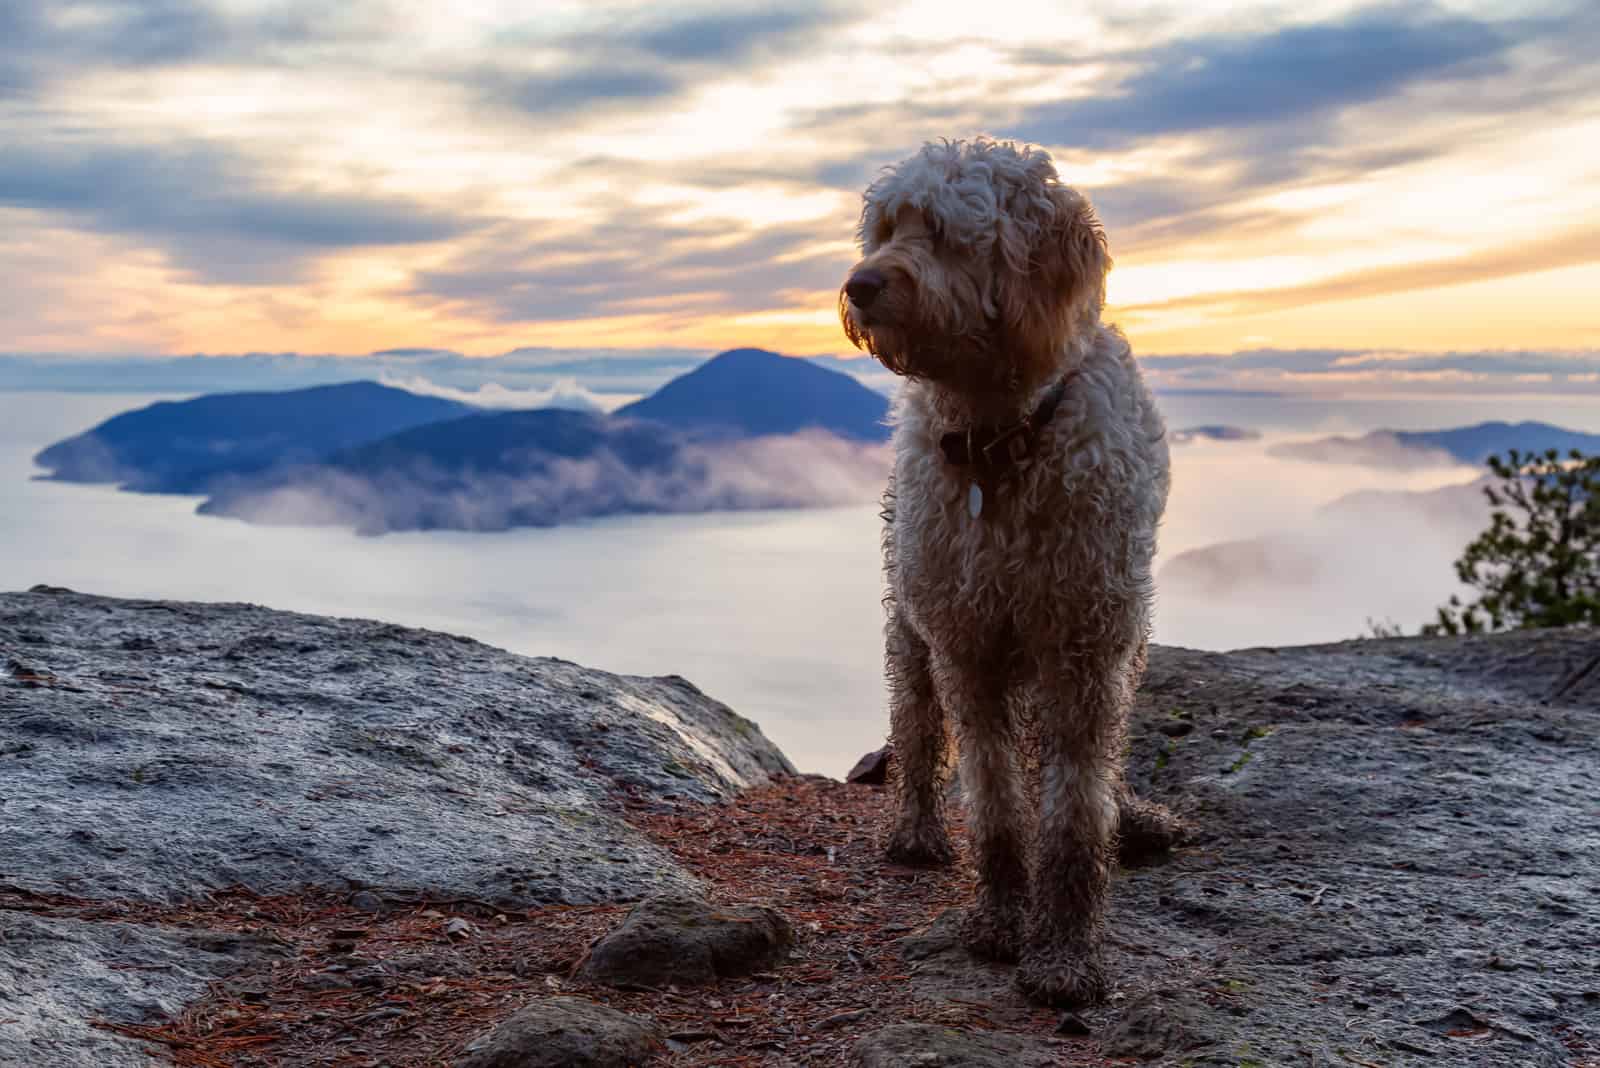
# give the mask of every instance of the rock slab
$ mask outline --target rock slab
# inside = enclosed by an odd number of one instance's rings
[[[662,1044],[662,1035],[654,1023],[581,998],[555,997],[532,1002],[468,1044],[454,1068],[627,1068],[644,1063]]]
[[[44,918],[0,910],[0,1040],[0,1066],[94,1065],[98,1068],[150,1068],[170,1062],[155,1057],[155,1048],[93,1025],[92,1020],[132,1025],[179,1013],[187,1003],[203,993],[209,982],[284,955],[284,949],[271,943],[227,933],[145,927],[141,925]]]
[[[619,816],[613,798],[624,790],[646,798],[718,799],[793,768],[757,727],[678,678],[626,678],[556,660],[524,658],[464,638],[370,621],[314,617],[243,605],[120,600],[47,590],[0,596],[0,883],[36,893],[171,903],[236,884],[264,894],[318,886],[478,899],[508,906],[629,900],[664,890],[691,891],[696,882]]]
[[[696,985],[746,974],[772,966],[784,958],[794,942],[794,931],[786,919],[772,907],[716,905],[680,895],[651,898],[634,907],[621,924],[592,947],[579,972],[586,978],[616,986],[664,987],[670,985]]]

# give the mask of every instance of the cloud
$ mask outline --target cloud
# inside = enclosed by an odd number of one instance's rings
[[[472,357],[437,349],[402,349],[357,356],[280,353],[172,356],[59,356],[0,353],[0,390],[42,390],[76,392],[150,392],[176,394],[300,388],[365,379],[432,387],[430,392],[490,407],[541,407],[563,398],[591,400],[595,407],[609,411],[696,367],[712,354],[703,350],[667,349],[572,349],[526,348],[491,357]],[[512,403],[519,398],[543,403]],[[565,383],[578,383],[578,393]]]
[[[574,112],[605,104],[626,103],[636,104],[670,95],[682,87],[679,80],[662,71],[636,70],[616,70],[607,65],[520,76],[497,76],[489,81],[501,83],[491,92],[504,103],[526,114],[537,116],[550,115],[569,116]]]
[[[1600,382],[1600,351],[1545,352],[1537,351],[1498,351],[1441,353],[1323,349],[1286,350],[1264,349],[1225,355],[1184,354],[1143,356],[1139,362],[1158,390],[1208,389],[1294,391],[1324,390],[1390,392],[1417,385],[1444,392],[1492,395],[1508,391],[1561,394],[1592,393]]]
[[[664,106],[701,83],[733,75],[758,59],[802,47],[842,17],[827,4],[785,11],[769,9],[692,11],[663,18],[655,13],[594,29],[550,35],[520,35],[487,62],[458,75],[468,86],[476,86],[488,101],[536,119],[567,123],[589,111],[619,107]],[[517,49],[531,49],[535,70],[525,69],[530,57],[518,56]],[[551,54],[561,57],[553,66],[547,60]]]
[[[786,302],[786,294],[835,288],[852,259],[849,248],[821,244],[814,223],[739,229],[726,221],[674,222],[666,214],[622,210],[603,223],[527,237],[527,227],[495,229],[440,267],[417,273],[411,292],[457,304],[502,322],[573,319],[634,314],[693,315],[763,310]]]
[[[1584,105],[1600,87],[1600,73],[1587,58],[1600,41],[1600,15],[1581,6],[1510,19],[1478,19],[1426,4],[1361,9],[1331,21],[1281,27],[1264,32],[1192,35],[1147,47],[1089,57],[1127,74],[1065,100],[1033,105],[993,128],[1000,134],[1065,147],[1089,160],[1161,146],[1164,162],[1156,175],[1141,169],[1108,182],[1090,183],[1089,191],[1113,235],[1114,251],[1153,251],[1198,237],[1237,243],[1253,235],[1288,232],[1317,215],[1309,208],[1297,213],[1261,200],[1283,189],[1371,180],[1379,173],[1454,154],[1474,140],[1524,136],[1531,112],[1547,117]]]
[[[470,357],[442,350],[406,349],[355,356],[263,354],[162,357],[58,357],[0,353],[0,390],[196,393],[252,389],[287,389],[366,378],[489,407],[595,407],[609,411],[700,365],[712,352],[692,349],[566,349],[526,348],[491,357]],[[1145,355],[1139,360],[1153,386],[1164,391],[1395,391],[1411,383],[1449,392],[1489,395],[1509,391],[1558,395],[1600,395],[1600,351],[1496,351],[1443,353],[1337,349],[1258,349],[1235,354]],[[854,377],[870,388],[893,396],[901,382],[870,358],[818,356],[812,362]]]
[[[379,376],[380,383],[417,394],[440,397],[490,409],[523,410],[553,408],[593,412],[608,412],[638,397],[630,394],[598,393],[585,388],[573,377],[561,377],[545,388],[510,388],[495,382],[488,382],[468,389],[438,384],[423,376],[406,376],[384,373]]]
[[[808,38],[837,19],[838,14],[825,5],[815,5],[807,10],[756,10],[740,12],[708,12],[674,20],[645,25],[633,36],[624,35],[622,43],[666,61],[724,62],[745,59],[760,49],[791,45],[799,38]]]
[[[1118,147],[1146,138],[1313,118],[1391,95],[1418,81],[1483,77],[1504,71],[1503,54],[1512,41],[1483,22],[1424,9],[1398,6],[1357,12],[1339,21],[1285,27],[1266,34],[1204,37],[1167,43],[1139,58],[1138,69],[1112,92],[1032,108],[1013,128],[1018,135],[1044,143]]]
[[[1538,202],[1569,204],[1574,224],[1588,212],[1572,151],[1536,190],[1515,173],[1508,212],[1482,221],[1429,212],[1412,227],[1372,228],[1332,186],[1397,201],[1450,177],[1449,162],[1479,172],[1526,143],[1548,151],[1570,128],[1575,146],[1600,74],[1591,61],[1600,15],[1583,3],[1507,17],[1480,6],[1387,4],[1329,17],[1282,3],[1252,23],[1200,13],[1087,14],[945,30],[946,15],[837,5],[575,5],[527,16],[497,4],[444,13],[385,0],[258,5],[219,0],[63,0],[0,5],[0,206],[26,211],[7,244],[46,247],[67,228],[113,237],[111,258],[76,255],[66,274],[73,291],[44,329],[36,312],[0,318],[21,344],[59,344],[61,320],[96,304],[139,308],[143,323],[82,330],[78,348],[103,341],[191,348],[225,328],[225,346],[363,347],[403,340],[412,328],[437,331],[417,341],[483,349],[513,345],[508,325],[548,323],[547,341],[677,339],[824,349],[838,337],[820,310],[848,263],[853,195],[881,168],[932,137],[986,132],[1053,143],[1067,179],[1091,192],[1111,232],[1114,253],[1148,282],[1162,258],[1209,264],[1279,255],[1317,256],[1340,224],[1356,235],[1341,263],[1396,260],[1395,248],[1456,249],[1543,229]],[[1156,333],[1221,336],[1219,321],[1262,304],[1236,291],[1215,303],[1152,316]],[[338,272],[307,269],[339,252],[430,244],[417,255],[349,254]],[[1417,272],[1369,275],[1362,284],[1432,285]],[[195,293],[191,281],[257,284],[256,292]],[[1538,339],[1588,345],[1577,326]],[[1271,301],[1322,300],[1309,288]],[[135,300],[96,300],[115,284]],[[1274,325],[1272,337],[1316,343]],[[1151,296],[1181,291],[1162,278]],[[1221,277],[1281,277],[1228,269]]]
[[[174,262],[206,281],[262,283],[294,279],[312,254],[345,248],[434,242],[461,235],[478,224],[476,220],[406,199],[357,190],[342,192],[272,187],[262,176],[269,168],[222,145],[192,142],[185,144],[21,144],[0,153],[0,205],[67,216],[97,232],[135,236],[164,250]]]
[[[28,94],[52,83],[105,70],[141,70],[204,63],[256,63],[285,61],[289,50],[326,39],[356,40],[369,35],[379,23],[375,4],[351,3],[334,10],[300,0],[257,12],[229,11],[202,0],[15,0],[0,6],[0,93]]]
[[[1264,289],[1207,292],[1166,301],[1127,306],[1122,310],[1133,313],[1178,309],[1204,309],[1213,313],[1252,314],[1321,303],[1448,286],[1507,277],[1593,262],[1600,243],[1600,227],[1587,226],[1529,241],[1523,241],[1448,258],[1396,264],[1349,272],[1310,282]]]

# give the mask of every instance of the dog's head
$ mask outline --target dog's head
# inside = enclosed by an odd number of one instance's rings
[[[981,138],[971,141],[929,143],[916,155],[884,171],[867,189],[857,235],[863,256],[848,276],[838,298],[845,334],[896,373],[932,380],[968,392],[1022,391],[1042,384],[1057,373],[1070,339],[1098,323],[1110,261],[1103,232],[1087,199],[1060,181],[1049,155],[1039,149]]]

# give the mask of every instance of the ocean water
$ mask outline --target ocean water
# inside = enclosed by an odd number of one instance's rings
[[[805,770],[841,775],[859,754],[881,743],[887,722],[881,678],[881,588],[876,504],[819,510],[610,519],[554,529],[482,534],[442,532],[362,538],[341,530],[266,528],[193,515],[196,499],[125,494],[109,488],[36,482],[31,457],[40,447],[154,397],[0,392],[0,590],[47,583],[108,595],[251,602],[288,610],[375,618],[460,633],[529,655],[557,656],[625,674],[681,674],[756,722]],[[1165,400],[1171,426],[1224,422],[1263,430],[1267,440],[1241,443],[1199,442],[1174,449],[1174,487],[1162,538],[1163,558],[1211,544],[1306,526],[1321,505],[1360,488],[1425,490],[1474,477],[1470,468],[1392,473],[1274,459],[1265,450],[1273,440],[1379,427],[1440,427],[1491,418],[1538,418],[1600,431],[1600,411],[1533,398],[1467,403],[1439,400],[1365,404],[1264,398],[1178,397]],[[1368,617],[1416,625],[1454,588],[1448,546],[1389,543],[1378,528],[1334,580],[1273,596],[1160,597],[1156,640],[1209,648],[1332,640],[1360,634]]]

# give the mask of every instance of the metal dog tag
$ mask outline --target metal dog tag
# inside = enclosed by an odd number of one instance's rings
[[[967,500],[968,513],[971,518],[976,519],[981,515],[983,504],[983,495],[982,490],[978,483],[974,482],[969,485]]]

